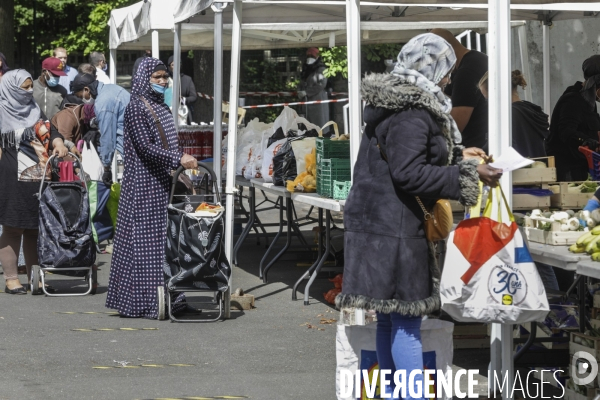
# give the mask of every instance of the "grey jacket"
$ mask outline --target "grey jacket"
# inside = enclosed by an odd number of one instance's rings
[[[50,121],[60,109],[63,99],[67,94],[66,89],[60,85],[53,87],[45,86],[36,79],[33,82],[33,95],[34,99],[42,111]]]
[[[327,100],[328,97],[325,88],[327,84],[327,79],[323,74],[327,67],[325,66],[321,66],[300,83],[299,90],[306,91],[306,98],[301,100],[306,101]],[[315,104],[306,106],[306,118],[312,123],[321,127],[330,120],[329,111],[329,104]]]

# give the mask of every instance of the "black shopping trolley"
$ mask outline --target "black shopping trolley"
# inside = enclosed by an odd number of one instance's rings
[[[231,268],[224,252],[224,225],[223,221],[224,209],[222,205],[214,171],[206,164],[198,163],[200,169],[206,170],[212,178],[214,192],[198,195],[187,195],[175,196],[175,188],[179,176],[186,168],[180,167],[172,178],[172,185],[168,208],[166,254],[164,266],[165,286],[158,286],[158,301],[159,319],[166,319],[167,312],[172,322],[213,322],[222,318],[224,303],[224,293],[228,290]],[[212,301],[218,303],[219,313],[215,319],[191,319],[179,320],[172,313],[172,299],[182,292],[212,292]]]
[[[79,162],[79,181],[65,182],[45,182],[45,173],[42,179],[38,196],[40,204],[39,219],[38,254],[39,264],[32,267],[31,282],[31,294],[35,295],[43,293],[47,296],[78,296],[90,294],[95,294],[96,290],[93,286],[96,279],[96,273],[93,269],[96,258],[95,246],[90,218],[90,208],[88,194],[85,184],[84,172],[79,160],[74,154],[68,153]],[[81,293],[49,293],[45,286],[45,273],[81,277],[85,277],[89,285],[86,291]],[[54,157],[50,156],[45,168],[45,172]]]

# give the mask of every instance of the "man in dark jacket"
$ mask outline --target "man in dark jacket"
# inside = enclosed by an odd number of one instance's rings
[[[457,62],[451,76],[451,82],[446,88],[445,93],[450,96],[452,101],[452,109],[451,114],[462,134],[462,144],[466,147],[478,147],[488,153],[488,105],[487,101],[477,87],[478,82],[488,70],[488,56],[478,51],[469,49],[462,45],[449,30],[438,28],[430,32],[443,38],[452,46],[457,58]]]
[[[150,50],[145,50],[145,51],[144,55],[140,57],[135,60],[132,72],[132,80],[133,78],[137,72],[139,65],[144,58],[153,56],[152,55],[152,51]]]
[[[550,126],[550,134],[547,145],[547,154],[555,156],[557,171],[557,177],[559,181],[570,181],[587,180],[589,168],[585,156],[578,151],[579,146],[587,146],[596,152],[599,146],[600,118],[597,112],[596,101],[600,95],[600,55],[596,55],[585,60],[582,66],[585,82],[577,82],[572,86],[568,87],[558,101],[553,111]]]
[[[185,103],[188,108],[188,125],[193,121],[193,111],[194,105],[197,99],[197,94],[195,86],[193,81],[190,76],[186,75],[181,72],[180,75],[180,98],[185,98]],[[172,55],[168,60],[168,65],[172,76],[173,76],[174,66],[174,58]],[[173,101],[178,98],[175,96],[173,96]]]

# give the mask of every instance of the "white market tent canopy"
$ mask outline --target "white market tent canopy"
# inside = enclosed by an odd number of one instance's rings
[[[116,48],[131,49],[147,49],[152,42],[146,33],[153,30],[154,48],[158,49],[157,44],[174,50],[177,68],[180,49],[232,48],[232,59],[229,100],[236,105],[239,98],[240,49],[271,49],[281,47],[325,46],[333,44],[348,44],[350,114],[351,160],[355,161],[361,136],[360,61],[360,43],[403,43],[416,34],[435,27],[446,27],[457,32],[465,29],[488,30],[489,82],[489,152],[498,155],[510,145],[512,128],[510,79],[511,63],[511,21],[538,20],[544,22],[544,37],[543,50],[545,110],[549,114],[549,26],[553,20],[593,18],[600,13],[600,3],[595,1],[507,0],[465,0],[463,4],[453,0],[430,0],[404,1],[382,0],[371,2],[356,0],[337,1],[237,0],[218,3],[208,0],[165,0],[151,0],[119,10],[114,10],[109,23],[111,27],[111,78],[115,75]],[[491,369],[508,375],[508,381],[512,382],[513,370],[512,326],[495,324],[492,330]],[[234,157],[228,157],[226,192],[227,193],[226,254],[231,259],[233,244],[233,200],[235,181]],[[237,126],[231,125],[227,139],[229,151],[236,152]],[[502,179],[502,186],[510,199],[511,186],[510,173]],[[223,12],[203,12],[215,4],[228,4]],[[503,399],[510,399],[510,386],[503,389]],[[215,97],[220,101],[216,91],[220,85],[215,80]],[[215,112],[215,124],[220,122]],[[175,87],[179,76],[176,70]],[[222,70],[215,65],[215,71]]]
[[[242,24],[242,49],[270,49],[288,47],[300,47],[340,45],[347,43],[345,1],[317,1],[260,0],[256,1],[244,1],[244,20]],[[112,11],[109,23],[111,29],[110,48],[143,50],[152,47],[152,36],[147,34],[155,29],[159,31],[159,47],[165,49],[174,49],[174,23],[182,22],[181,48],[185,50],[194,49],[212,49],[214,44],[214,13],[209,10],[202,15],[201,13],[213,4],[212,0],[193,1],[189,0],[152,0]],[[360,17],[363,43],[402,43],[419,33],[437,27],[446,28],[457,34],[466,29],[471,29],[483,34],[487,28],[487,2],[472,1],[467,4],[439,1],[428,1],[393,3],[384,0],[380,2],[361,2]],[[595,7],[580,3],[561,3],[564,9],[577,9],[581,11],[559,11],[557,5],[550,6],[545,2],[534,5],[513,3],[512,21],[544,19],[545,15],[553,19],[565,19],[582,18],[585,12],[593,12]],[[225,50],[231,48],[232,1],[226,1],[230,6],[223,11],[223,42]]]

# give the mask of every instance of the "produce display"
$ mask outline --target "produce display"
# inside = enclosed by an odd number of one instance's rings
[[[560,223],[560,231],[586,231],[600,224],[600,209],[592,212],[588,211],[580,211],[576,212],[572,210],[548,212],[542,212],[541,210],[537,209],[526,215],[532,219],[539,221],[538,228],[544,230],[551,230],[554,223]]]
[[[578,238],[576,243],[568,248],[570,252],[577,253],[584,253],[590,254],[593,261],[600,261],[600,226],[596,226]]]
[[[568,193],[576,194],[581,193],[594,193],[598,188],[598,183],[591,181],[586,181],[580,184],[576,183],[570,183],[568,186]],[[560,194],[560,185],[549,185],[548,187],[552,192],[556,194]]]

